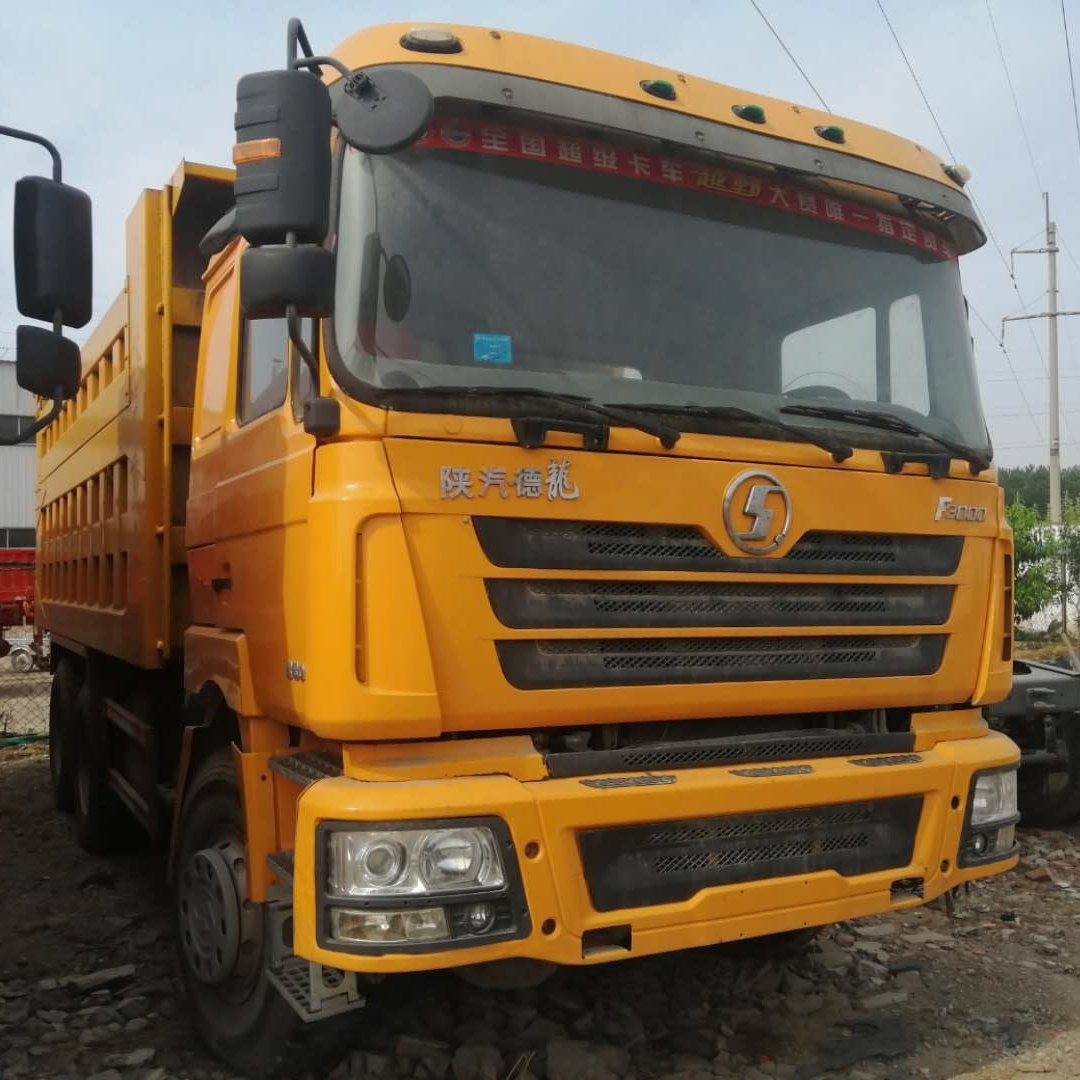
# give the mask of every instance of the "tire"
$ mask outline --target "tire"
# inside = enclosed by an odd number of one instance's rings
[[[1068,760],[1066,770],[1052,770],[1042,767],[1021,766],[1018,775],[1018,801],[1022,826],[1055,827],[1071,822],[1080,815],[1080,721],[1071,717],[1066,720],[1062,735]]]
[[[76,807],[75,770],[77,731],[77,697],[81,683],[81,672],[77,663],[72,659],[64,658],[57,665],[51,684],[48,723],[50,775],[54,806],[64,812],[71,812]]]
[[[13,671],[20,673],[27,673],[31,671],[34,665],[34,659],[31,653],[24,649],[17,649],[12,652],[10,659],[10,663]]]
[[[139,827],[117,795],[108,785],[107,773],[109,764],[106,722],[99,696],[89,682],[83,682],[76,697],[75,782],[75,818],[77,839],[83,849],[93,854],[109,854],[129,850],[135,845],[140,834]]]
[[[352,1014],[306,1025],[268,980],[265,973],[267,942],[263,905],[245,901],[244,832],[241,793],[230,748],[212,753],[197,769],[186,792],[178,826],[175,903],[181,968],[197,1031],[211,1052],[233,1069],[251,1078],[294,1077],[337,1063],[347,1053],[357,1021]],[[206,928],[205,908],[193,902],[193,880],[198,886],[198,852],[220,852],[226,860],[237,864],[233,878],[241,927],[235,965],[225,965],[228,975],[207,967],[207,955],[216,951],[198,927]],[[200,923],[192,916],[196,909],[205,916]]]

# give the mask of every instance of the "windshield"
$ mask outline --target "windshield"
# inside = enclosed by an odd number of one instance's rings
[[[943,233],[840,194],[703,163],[688,149],[681,158],[589,138],[540,133],[465,119],[442,119],[415,148],[380,158],[346,149],[341,180],[334,338],[348,385],[400,390],[473,386],[542,389],[625,406],[733,405],[768,412],[795,403],[854,404],[894,413],[971,447],[987,448],[957,264]],[[835,418],[790,417],[798,425],[846,427]]]

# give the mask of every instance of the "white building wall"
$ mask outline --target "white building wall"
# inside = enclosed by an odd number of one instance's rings
[[[15,528],[33,528],[35,524],[35,468],[36,454],[33,440],[26,444],[0,448],[0,530]],[[0,415],[35,416],[35,402],[32,395],[18,387],[15,378],[15,363],[0,361]],[[0,546],[3,546],[3,534],[0,532]]]

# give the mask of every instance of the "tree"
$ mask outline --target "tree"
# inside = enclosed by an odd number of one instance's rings
[[[1044,609],[1059,595],[1060,562],[1061,547],[1037,508],[1017,498],[1006,507],[1006,515],[1014,535],[1014,568],[1015,574],[1014,601],[1017,621],[1027,621]],[[1080,505],[1072,503],[1069,508],[1077,510],[1076,553],[1080,558]]]

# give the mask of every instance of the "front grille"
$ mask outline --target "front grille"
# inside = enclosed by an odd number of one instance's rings
[[[485,584],[493,611],[502,624],[511,628],[769,626],[941,625],[948,619],[954,588],[949,585],[810,584],[530,580],[489,579]]]
[[[927,536],[815,531],[804,534],[784,556],[773,558],[737,557],[726,555],[700,530],[692,526],[524,519],[476,516],[473,523],[484,554],[495,566],[550,569],[651,570],[840,574],[878,574],[942,576],[954,573],[962,553],[963,537]]]
[[[942,635],[867,635],[745,638],[645,638],[533,640],[500,641],[495,644],[505,678],[518,689],[538,689],[661,684],[926,675],[940,667],[946,638]]]
[[[922,804],[921,795],[835,805],[585,830],[578,837],[585,879],[595,909],[605,911],[681,901],[708,887],[825,871],[847,876],[903,867],[911,861]]]

